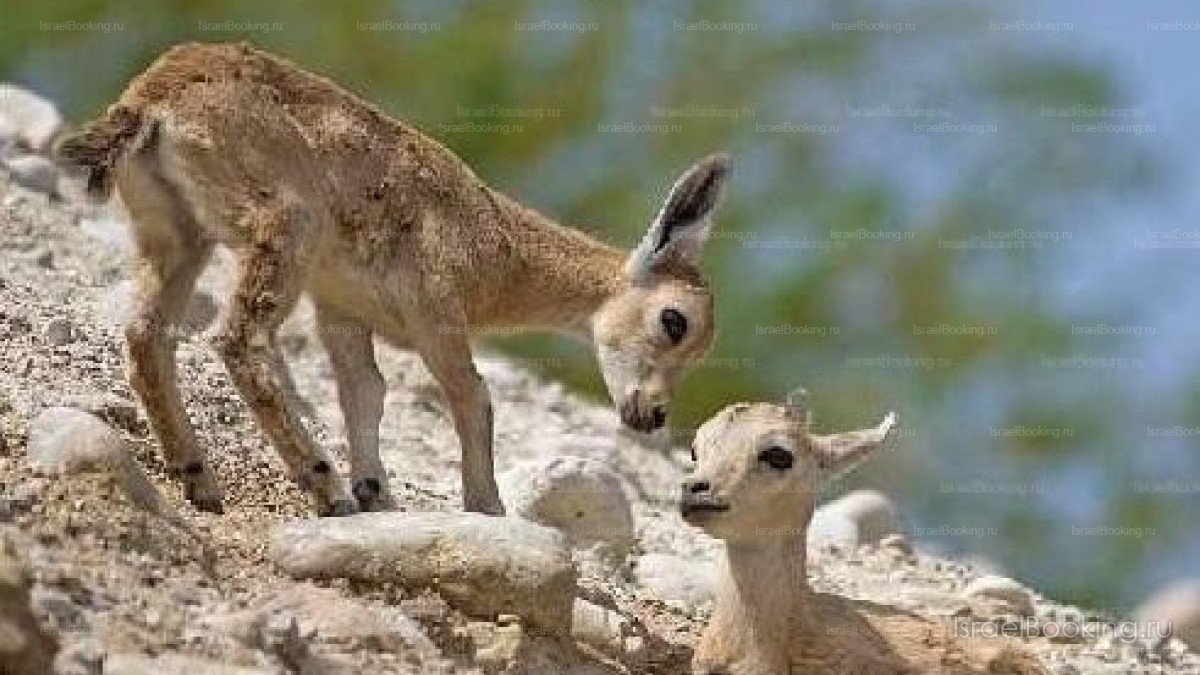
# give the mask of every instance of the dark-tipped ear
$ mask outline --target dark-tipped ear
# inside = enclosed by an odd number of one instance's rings
[[[896,414],[892,412],[875,428],[860,430],[829,435],[809,435],[810,446],[822,471],[822,481],[831,481],[855,467],[888,445],[895,436],[897,419]]]
[[[714,153],[698,161],[678,178],[659,213],[639,245],[631,254],[628,263],[629,270],[635,277],[651,270],[656,262],[667,255],[678,254],[694,264],[698,263],[711,223],[710,216],[721,200],[730,170],[731,160],[726,153]]]

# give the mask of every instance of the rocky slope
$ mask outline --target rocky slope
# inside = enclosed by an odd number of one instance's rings
[[[296,578],[272,556],[270,532],[309,513],[203,339],[228,278],[228,261],[218,260],[204,278],[190,314],[195,331],[179,348],[179,371],[190,414],[228,492],[226,516],[193,511],[163,474],[161,459],[124,377],[119,323],[127,307],[127,286],[122,283],[128,244],[120,217],[47,192],[72,193],[63,182],[33,182],[0,170],[0,545],[0,673],[115,673],[683,673],[706,619],[718,545],[685,525],[676,514],[675,492],[687,465],[686,452],[655,450],[624,434],[610,408],[587,402],[493,354],[480,359],[496,404],[498,462],[509,505],[564,532],[578,577],[576,593],[593,608],[607,608],[591,631],[554,631],[524,615],[478,607],[447,587],[438,592],[391,579]],[[978,635],[1041,661],[977,664],[969,653],[945,664],[945,672],[1200,673],[1200,661],[1177,640],[1118,636],[1114,619],[1057,604],[1009,580],[988,575],[970,565],[913,552],[883,498],[857,493],[822,511],[809,569],[816,590],[850,600],[861,611],[972,625]],[[456,512],[459,504],[457,442],[432,380],[412,353],[381,347],[380,365],[390,388],[380,439],[398,500],[406,512]],[[311,311],[301,306],[280,337],[301,393],[311,404],[307,420],[318,440],[342,450],[342,428],[329,366],[310,330]],[[131,452],[138,462],[116,470],[103,459]],[[1019,627],[1020,637],[997,636],[1001,626]]]

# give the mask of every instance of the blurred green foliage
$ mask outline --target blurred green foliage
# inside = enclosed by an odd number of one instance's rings
[[[1071,133],[1069,120],[1041,113],[1042,106],[1116,106],[1122,96],[1102,67],[987,29],[987,5],[949,2],[903,3],[903,11],[882,0],[602,2],[471,1],[246,3],[239,0],[115,1],[9,2],[0,34],[0,76],[44,90],[76,121],[98,113],[162,48],[179,41],[248,39],[329,76],[446,142],[496,186],[553,216],[616,243],[634,244],[678,171],[704,153],[723,147],[735,154],[735,179],[708,250],[708,269],[718,297],[719,333],[713,357],[686,380],[674,406],[673,421],[683,432],[729,401],[776,397],[803,383],[812,391],[819,427],[827,429],[864,424],[896,405],[908,432],[899,449],[854,480],[895,493],[911,521],[928,528],[995,527],[996,536],[931,536],[949,549],[986,554],[1048,592],[1093,605],[1125,604],[1147,589],[1134,574],[1145,562],[1137,539],[1069,537],[1071,524],[1158,525],[1157,545],[1170,548],[1185,532],[1166,502],[1122,488],[1136,460],[1117,424],[1130,395],[1108,372],[1048,367],[1044,358],[1121,350],[1072,335],[1071,325],[1114,318],[1057,307],[1048,289],[1063,262],[1056,242],[1037,248],[990,248],[954,244],[1018,230],[1094,235],[1070,214],[1098,193],[1116,199],[1154,185],[1155,169],[1145,150],[1126,138]],[[502,344],[583,390],[603,394],[588,351],[555,338],[523,338]],[[602,124],[667,124],[667,133],[612,133]],[[209,30],[205,22],[278,22],[268,30]],[[880,106],[934,109],[933,117],[869,114]],[[119,22],[120,30],[59,30],[53,23]],[[1072,431],[1069,436],[996,434],[1019,426]],[[837,22],[899,22],[887,30],[841,30]],[[982,125],[982,131],[935,133],[916,124]],[[461,130],[462,122],[509,125],[508,132]],[[576,23],[563,29],[533,30],[520,22]],[[919,331],[942,325],[979,328],[974,333]],[[946,487],[955,481],[984,481],[982,491]],[[1094,490],[1112,493],[1095,504]]]

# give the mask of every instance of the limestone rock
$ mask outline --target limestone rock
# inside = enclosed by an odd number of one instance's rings
[[[711,562],[690,560],[673,554],[653,553],[639,557],[634,572],[636,583],[651,595],[673,606],[692,612],[711,601],[717,584],[717,566]]]
[[[113,654],[106,659],[104,665],[104,675],[164,675],[168,673],[185,675],[275,675],[278,671],[254,667],[231,665],[179,655],[164,654],[153,658],[140,655],[126,654]]]
[[[905,529],[894,505],[888,497],[876,490],[856,490],[817,508],[809,530],[809,545],[814,548],[828,544],[838,544],[846,546],[855,546],[865,544],[876,544],[889,534],[904,533]],[[855,540],[848,540],[852,534]]]
[[[963,589],[963,597],[980,608],[982,614],[1006,614],[1022,616],[1030,616],[1034,615],[1033,596],[1029,590],[1017,582],[1009,578],[1000,576],[983,576],[974,580]]]
[[[153,514],[171,518],[175,517],[149,478],[133,456],[131,450],[117,432],[97,417],[82,411],[65,407],[51,407],[42,411],[29,426],[28,458],[35,470],[48,475],[99,472],[111,474],[133,504]]]
[[[0,534],[0,673],[7,675],[43,675],[50,672],[57,646],[55,640],[43,632],[31,608],[30,584],[23,565],[17,557],[13,544]]]
[[[570,456],[552,456],[546,459],[519,464],[503,474],[499,482],[505,502],[513,513],[526,519],[563,531],[574,546],[585,547],[600,543],[622,557],[633,544],[635,537],[633,515],[620,476],[601,462],[587,458]]]
[[[247,636],[259,635],[270,621],[272,614],[287,612],[296,617],[300,633],[304,635],[316,634],[321,639],[360,648],[396,653],[406,652],[429,658],[437,655],[438,649],[413,620],[397,609],[378,609],[329,589],[312,586],[301,586],[281,592],[267,599],[256,607],[208,619],[208,625],[220,627],[228,634]]]
[[[1171,623],[1173,637],[1188,645],[1194,651],[1200,652],[1200,578],[1191,578],[1174,583],[1156,593],[1137,610],[1136,615],[1141,621],[1158,621],[1160,626],[1166,627],[1166,621]]]
[[[49,196],[58,195],[58,170],[50,160],[40,155],[21,155],[2,161],[4,166],[14,183]]]
[[[41,96],[14,84],[2,83],[0,87],[0,116],[7,138],[0,138],[0,144],[7,140],[13,145],[37,152],[44,153],[48,151],[52,140],[61,128],[63,120],[55,105]]]
[[[405,513],[383,512],[361,514],[346,518],[294,521],[278,527],[271,537],[270,557],[286,572],[297,578],[347,578],[370,582],[389,581],[413,588],[432,588],[466,613],[488,617],[504,613],[518,614],[541,628],[562,633],[569,630],[576,576],[565,537],[554,530],[516,518],[497,518],[471,513]]]

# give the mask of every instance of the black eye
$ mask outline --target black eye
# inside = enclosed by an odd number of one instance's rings
[[[760,452],[758,457],[759,461],[766,463],[775,469],[780,470],[790,469],[793,464],[793,454],[788,450],[779,446],[773,446]]]
[[[698,460],[696,452],[694,447],[690,448],[690,453],[692,462],[697,462]]]
[[[660,319],[666,333],[674,344],[678,344],[683,338],[687,331],[687,318],[675,309],[664,309],[661,314]]]

